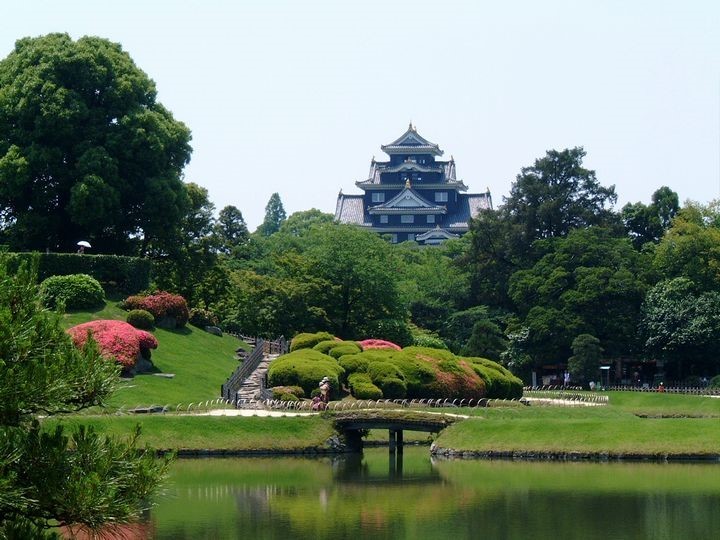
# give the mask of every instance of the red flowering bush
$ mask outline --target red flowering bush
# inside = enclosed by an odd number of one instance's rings
[[[135,364],[139,355],[144,350],[155,349],[158,345],[157,339],[148,332],[136,329],[131,325],[123,321],[111,320],[99,320],[77,325],[67,330],[77,347],[82,347],[87,340],[88,334],[92,335],[104,356],[115,360],[125,368],[132,368]]]
[[[128,310],[142,309],[148,311],[155,317],[155,321],[158,326],[183,327],[188,322],[189,316],[189,309],[186,301],[182,296],[163,291],[159,291],[147,296],[135,295],[131,296],[122,302],[122,308]]]
[[[357,342],[363,351],[373,349],[386,349],[401,350],[401,347],[398,345],[389,341],[378,339],[368,339],[361,341]]]

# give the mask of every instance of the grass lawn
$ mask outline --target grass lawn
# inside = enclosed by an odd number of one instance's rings
[[[49,428],[60,422],[71,428],[79,424],[94,426],[98,431],[112,436],[125,437],[132,432],[135,425],[141,425],[141,444],[154,448],[180,450],[186,449],[242,450],[292,451],[321,446],[334,433],[331,421],[317,415],[310,415],[306,417],[222,417],[163,415],[141,416],[71,416],[46,420],[45,425]]]
[[[159,373],[168,373],[175,374],[173,378],[160,377],[153,374],[141,374],[129,379],[123,379],[118,390],[109,400],[109,405],[116,408],[154,405],[171,405],[195,403],[219,397],[220,393],[220,386],[238,366],[238,362],[235,358],[235,352],[238,347],[248,346],[232,336],[217,337],[189,324],[185,328],[173,330],[157,329],[152,331],[159,343],[158,348],[152,352],[152,361]],[[67,327],[93,320],[104,319],[125,320],[127,313],[116,306],[116,302],[109,301],[103,308],[93,311],[76,311],[64,315],[64,322]]]

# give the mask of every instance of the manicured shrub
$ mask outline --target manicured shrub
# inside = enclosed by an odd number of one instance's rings
[[[401,399],[406,397],[407,393],[407,385],[403,379],[388,377],[381,380],[375,383],[381,390],[384,398],[389,399]]]
[[[186,300],[182,296],[162,291],[158,291],[149,295],[135,295],[127,298],[119,305],[124,309],[128,310],[139,309],[143,309],[151,313],[155,318],[155,324],[160,327],[171,328],[180,327],[184,327],[189,318],[189,312]]]
[[[142,309],[134,309],[129,312],[125,320],[134,327],[140,329],[149,330],[155,327],[155,317],[149,312]]]
[[[68,309],[92,308],[102,306],[105,301],[105,293],[97,280],[86,274],[73,274],[52,276],[46,279],[41,283],[40,290],[44,304],[48,307],[53,308],[62,303]]]
[[[126,369],[132,368],[135,364],[139,355],[146,351],[157,348],[158,342],[153,335],[143,330],[138,330],[126,322],[114,320],[98,320],[74,326],[68,330],[76,346],[82,347],[90,334],[97,343],[102,355],[119,363]]]
[[[399,367],[389,362],[376,361],[369,363],[367,372],[374,384],[378,384],[380,380],[388,378],[395,378],[404,380],[405,376],[399,368]]]
[[[401,350],[401,347],[398,345],[389,341],[378,339],[367,339],[357,343],[363,351],[373,349],[388,349]]]
[[[355,345],[358,349],[357,353],[360,350],[355,341],[346,341],[335,339],[328,340],[322,341],[313,346],[313,350],[316,350],[324,354],[329,354],[329,351],[333,349],[342,345]]]
[[[710,379],[708,386],[711,388],[720,388],[720,375],[717,375]]]
[[[268,379],[270,386],[300,386],[308,396],[318,386],[323,377],[329,377],[333,395],[338,395],[339,381],[345,370],[333,358],[311,349],[301,349],[279,357],[271,363],[268,372]]]
[[[341,379],[341,383],[347,383],[348,381],[347,377],[352,373],[362,373],[367,372],[369,362],[367,358],[360,354],[351,354],[340,357],[338,361],[339,365],[346,371]]]
[[[328,354],[334,358],[337,359],[345,355],[350,355],[362,352],[360,348],[357,344],[350,342],[345,342],[348,344],[338,346],[331,349]]]
[[[319,332],[317,333],[301,333],[296,335],[292,340],[290,346],[290,352],[293,352],[297,350],[308,348],[312,348],[319,343],[325,341],[334,340],[334,336],[327,332]]]
[[[281,395],[279,399],[282,401],[299,401],[299,398],[293,394],[289,393],[285,393]]]
[[[522,391],[523,385],[522,381],[503,366],[490,360],[482,358],[467,358],[471,362],[473,368],[483,379],[487,386],[487,397],[501,399],[517,399],[522,397]]]
[[[273,399],[281,399],[282,394],[291,394],[300,398],[304,398],[305,394],[304,390],[298,386],[281,386],[277,387],[273,387],[272,390]]]
[[[358,399],[379,399],[383,398],[383,394],[379,387],[374,385],[366,373],[353,373],[348,377],[348,382],[353,396]]]
[[[219,318],[210,310],[199,308],[192,308],[189,313],[189,323],[199,328],[203,329],[208,326],[219,326]]]

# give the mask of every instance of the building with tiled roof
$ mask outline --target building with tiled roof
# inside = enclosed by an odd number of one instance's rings
[[[438,146],[422,137],[411,124],[402,137],[380,148],[389,156],[389,161],[379,162],[372,158],[368,179],[356,182],[356,186],[363,190],[363,195],[347,195],[339,192],[334,219],[339,222],[358,225],[379,233],[390,235],[393,242],[416,241],[422,244],[434,245],[467,232],[470,219],[478,214],[481,209],[492,209],[491,193],[467,194],[468,188],[463,181],[457,179],[454,158],[444,162],[438,159],[444,153]]]

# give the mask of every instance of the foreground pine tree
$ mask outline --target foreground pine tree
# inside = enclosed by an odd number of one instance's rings
[[[119,367],[101,357],[94,342],[90,340],[82,350],[76,348],[60,323],[60,314],[42,308],[35,279],[35,269],[23,267],[14,275],[9,275],[5,260],[0,256],[0,538],[44,538],[54,536],[47,530],[54,526],[83,526],[97,531],[106,524],[126,523],[137,517],[167,468],[167,461],[157,461],[151,451],[137,449],[138,431],[123,441],[102,436],[82,426],[69,434],[61,425],[52,429],[43,428],[42,419],[56,414],[73,412],[103,403],[117,383]]]

